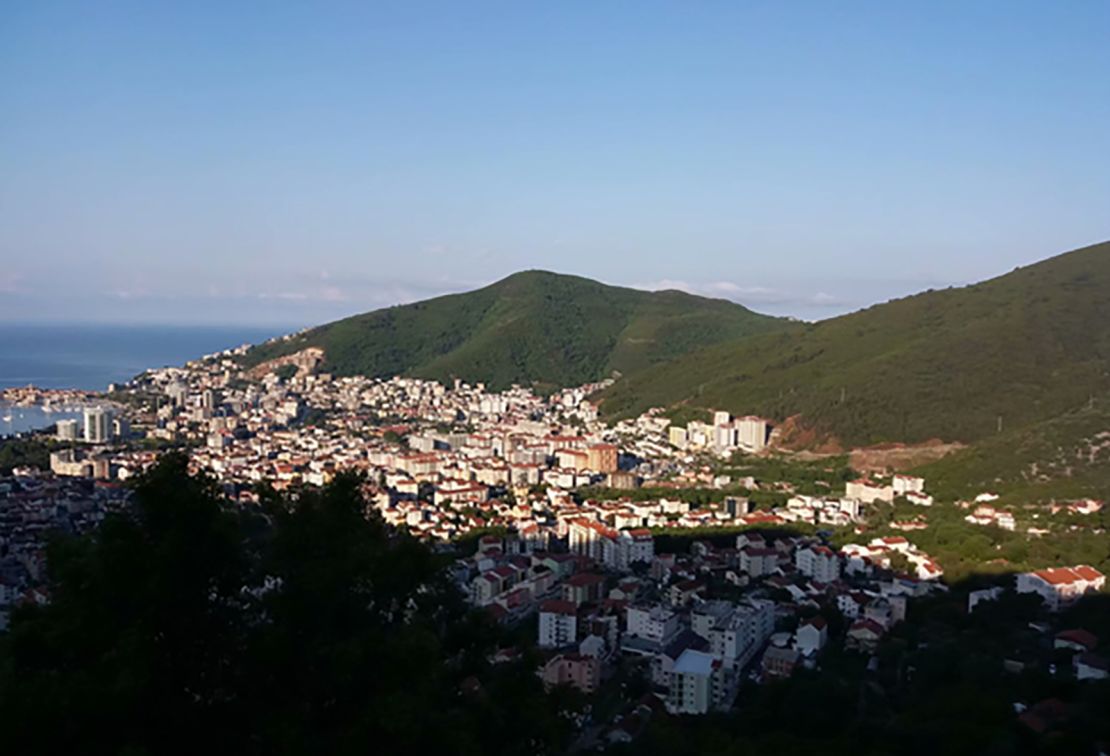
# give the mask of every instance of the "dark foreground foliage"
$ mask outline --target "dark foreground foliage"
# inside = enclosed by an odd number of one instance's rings
[[[493,666],[486,659],[498,642],[497,630],[466,610],[429,549],[364,514],[358,479],[344,476],[324,490],[291,500],[273,495],[259,511],[245,513],[228,509],[209,479],[188,476],[183,457],[169,457],[140,483],[132,515],[108,519],[93,537],[55,542],[49,554],[53,592],[49,606],[20,609],[0,652],[0,752],[111,754],[197,753],[292,754],[433,752],[531,754],[563,749],[569,732],[559,697],[545,695],[529,661]]]
[[[329,487],[292,497],[269,493],[257,509],[231,508],[209,478],[188,476],[184,457],[170,455],[138,484],[133,512],[106,520],[93,536],[55,541],[50,548],[51,600],[47,606],[20,608],[0,646],[0,754],[345,754],[349,753],[536,754],[569,752],[574,738],[569,713],[582,711],[584,702],[564,689],[546,695],[534,672],[540,660],[525,653],[518,662],[491,664],[490,654],[508,639],[481,614],[470,613],[445,577],[439,556],[366,514],[358,477],[340,477]],[[840,650],[847,621],[833,606],[822,606],[833,640],[820,658],[820,671],[801,671],[789,682],[744,686],[735,712],[685,719],[657,713],[637,742],[610,750],[642,756],[697,754],[1096,754],[1110,742],[1110,681],[1076,681],[1068,654],[1053,648],[1052,635],[1060,629],[1085,629],[1105,642],[1110,638],[1110,598],[1094,596],[1059,616],[1048,616],[1034,597],[1010,593],[967,614],[967,591],[980,584],[973,580],[947,593],[911,602],[907,620],[890,631],[873,659]],[[613,712],[647,690],[629,679],[628,699],[613,702]],[[1015,703],[1041,713],[1037,727],[1020,718]],[[596,726],[609,720],[595,700]],[[591,725],[581,743],[603,732]]]

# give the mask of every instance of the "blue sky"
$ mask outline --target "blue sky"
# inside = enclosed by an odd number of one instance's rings
[[[734,299],[761,311],[817,319],[927,288],[970,282],[1110,236],[1110,2],[637,2],[163,3],[51,3],[5,3],[0,23],[0,320],[304,324],[484,284],[524,268],[552,269],[645,288],[674,287]]]

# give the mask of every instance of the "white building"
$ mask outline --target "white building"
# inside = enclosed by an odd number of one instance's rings
[[[774,602],[766,599],[748,599],[741,603],[727,616],[718,621],[710,632],[710,643],[713,654],[724,661],[725,665],[732,670],[738,671],[744,667],[764,645],[774,630]]]
[[[575,605],[571,602],[559,600],[551,600],[543,603],[539,610],[538,645],[542,648],[559,648],[573,644],[577,642],[577,614]]]
[[[626,571],[630,569],[632,564],[639,562],[650,564],[654,557],[654,541],[650,530],[645,529],[621,530],[616,541],[616,562],[615,567],[620,570]]]
[[[1040,595],[1050,611],[1056,611],[1069,605],[1087,593],[1101,590],[1105,584],[1105,575],[1087,564],[1073,567],[1050,568],[1032,572],[1019,574],[1017,578],[1017,591],[1021,593],[1036,593]]]
[[[58,440],[65,441],[76,441],[78,437],[78,424],[76,419],[65,419],[56,422],[56,436]]]
[[[840,557],[827,546],[815,545],[799,549],[795,554],[795,564],[801,573],[819,582],[828,583],[838,580],[840,576]]]
[[[680,630],[680,617],[674,612],[661,606],[649,607],[640,607],[630,606],[626,611],[627,634],[657,643],[664,644]]]
[[[821,617],[814,617],[801,623],[795,635],[795,648],[804,655],[817,654],[827,644],[827,622]]]
[[[88,443],[105,443],[111,439],[111,413],[101,407],[86,407],[83,414],[84,422],[84,441]]]
[[[741,571],[753,577],[759,577],[772,573],[778,566],[778,553],[774,548],[747,546],[740,549],[739,556],[739,564]]]
[[[734,426],[737,432],[736,440],[738,445],[746,450],[753,452],[758,452],[765,448],[769,430],[768,422],[760,417],[748,416],[734,420]]]
[[[925,482],[923,478],[913,476],[901,475],[893,475],[892,486],[895,496],[904,496],[910,493],[921,494],[925,493],[924,488]]]
[[[852,499],[857,499],[866,503],[877,501],[892,503],[895,495],[893,486],[886,486],[874,484],[870,481],[865,479],[860,479],[846,484],[845,497]]]
[[[724,674],[721,661],[710,654],[688,649],[676,660],[670,675],[670,683],[666,705],[667,710],[674,714],[705,714],[721,705],[724,699]]]

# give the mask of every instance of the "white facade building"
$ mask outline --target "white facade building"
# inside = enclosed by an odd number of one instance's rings
[[[574,604],[568,601],[552,600],[541,605],[539,613],[538,638],[537,643],[542,648],[559,648],[573,644],[577,642],[577,613]]]
[[[677,658],[670,674],[670,684],[666,704],[667,710],[674,714],[705,714],[721,705],[724,698],[724,674],[721,661],[710,654],[688,649]]]

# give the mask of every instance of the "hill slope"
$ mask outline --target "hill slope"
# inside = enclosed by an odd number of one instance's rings
[[[920,441],[932,438],[972,442],[996,433],[1000,419],[1005,430],[1052,418],[1083,406],[1091,396],[1110,395],[1110,242],[1067,253],[988,281],[962,288],[927,292],[815,324],[701,350],[619,382],[603,395],[603,411],[610,416],[631,414],[650,406],[679,404],[761,414],[779,419],[801,414],[801,423],[855,445],[889,441]]]
[[[985,490],[1001,494],[1004,504],[1049,499],[1104,498],[1110,487],[1110,401],[1095,400],[1082,408],[1051,419],[989,437],[972,446],[915,470],[929,481],[931,492],[943,499],[971,498]]]
[[[482,289],[366,313],[313,329],[292,338],[262,345],[249,352],[248,362],[253,364],[314,346],[325,349],[325,368],[340,374],[362,374],[381,377],[403,374],[445,380],[458,377],[499,387],[535,382],[560,386],[576,385],[606,377],[614,370],[629,374],[705,346],[792,326],[787,320],[761,315],[728,301],[702,298],[676,291],[652,292],[609,286],[588,279],[539,271],[520,272]]]

